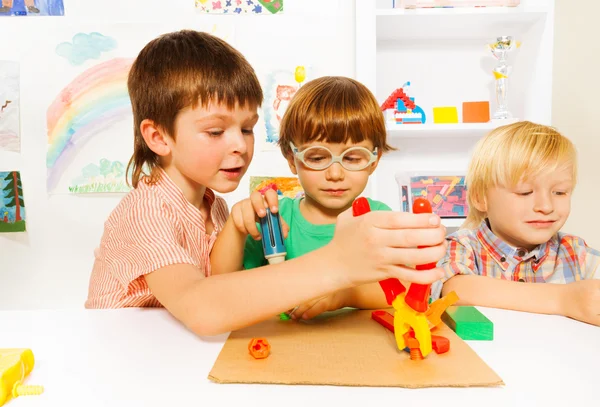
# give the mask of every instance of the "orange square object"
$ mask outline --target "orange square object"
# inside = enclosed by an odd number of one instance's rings
[[[485,101],[478,102],[463,102],[462,112],[463,114],[463,123],[486,123],[490,121],[490,109],[489,102]]]

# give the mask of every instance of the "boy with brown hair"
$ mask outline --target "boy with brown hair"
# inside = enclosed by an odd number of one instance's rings
[[[327,246],[305,256],[281,264],[233,273],[221,274],[211,266],[226,263],[232,252],[217,234],[221,232],[243,242],[249,231],[237,229],[233,220],[238,218],[251,223],[265,211],[262,196],[256,195],[235,205],[228,219],[225,201],[215,196],[214,191],[225,193],[236,189],[252,158],[254,142],[253,128],[258,119],[257,110],[263,99],[261,88],[253,69],[241,54],[224,41],[205,33],[185,30],[160,36],[145,46],[133,63],[128,82],[134,116],[133,190],[127,194],[108,218],[91,275],[87,308],[109,308],[163,306],[197,335],[213,335],[241,328],[268,318],[301,302],[360,284],[395,277],[428,283],[439,277],[439,272],[417,272],[397,264],[428,263],[440,259],[444,251],[443,239],[431,238],[439,224],[438,217],[388,213],[384,217],[375,213],[354,218],[348,213],[339,219],[334,239]],[[269,206],[278,205],[273,192],[265,197]],[[414,249],[418,245],[434,246],[427,249]]]

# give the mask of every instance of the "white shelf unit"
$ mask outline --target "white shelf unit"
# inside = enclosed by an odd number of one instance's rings
[[[489,122],[487,123],[467,123],[445,124],[402,124],[386,123],[387,135],[392,138],[449,138],[472,137],[478,137],[496,127],[498,123]]]
[[[459,121],[462,121],[462,103],[470,101],[489,101],[491,115],[496,107],[494,78],[492,72],[497,62],[486,46],[500,36],[511,35],[523,45],[508,55],[508,61],[513,67],[508,86],[508,105],[515,118],[551,125],[552,68],[554,33],[554,0],[521,0],[519,7],[451,8],[419,9],[413,10],[393,9],[391,0],[355,0],[356,32],[356,78],[367,86],[376,96],[381,105],[394,90],[411,81],[407,92],[424,111],[427,118],[426,124],[399,125],[391,122],[387,123],[388,143],[398,149],[383,156],[376,174],[370,179],[368,192],[374,198],[386,202],[396,210],[400,209],[399,194],[395,184],[394,174],[399,171],[453,171],[465,173],[473,146],[480,138],[501,123],[477,123],[433,124],[433,106],[457,106]],[[450,219],[447,226],[456,227],[461,224]]]

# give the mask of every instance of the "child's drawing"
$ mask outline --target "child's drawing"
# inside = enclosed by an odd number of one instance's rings
[[[308,69],[303,66],[299,66],[292,70],[279,70],[273,71],[266,75],[263,80],[264,101],[262,107],[262,117],[264,120],[265,135],[263,140],[261,137],[261,150],[265,151],[278,149],[277,144],[279,137],[279,128],[281,120],[292,98],[306,78]]]
[[[49,193],[78,193],[101,192],[91,188],[85,187],[88,183],[79,184],[82,175],[89,174],[89,162],[99,162],[103,158],[109,161],[127,162],[132,152],[132,113],[126,83],[132,60],[127,58],[114,58],[93,66],[74,78],[57,96],[47,110],[48,149],[47,154],[47,185]],[[124,170],[116,183],[125,183]]]
[[[63,0],[2,0],[0,10],[0,16],[64,16],[64,9]]]
[[[100,59],[103,52],[107,52],[116,49],[117,43],[114,38],[108,37],[96,32],[90,33],[78,33],[73,37],[71,42],[64,42],[57,45],[56,50],[56,54],[65,58],[73,65],[80,65],[90,59]]]
[[[232,15],[247,14],[271,14],[282,13],[284,0],[195,0],[195,3],[197,10],[203,13],[216,14],[228,14]]]
[[[147,43],[160,35],[185,28],[178,24],[122,24],[102,25],[102,32],[93,26],[85,25],[86,31],[70,26],[62,27],[48,34],[53,36],[53,48],[46,50],[48,61],[46,68],[47,85],[41,94],[47,104],[47,134],[48,146],[46,159],[48,192],[52,194],[126,192],[129,188],[126,183],[125,168],[133,152],[133,118],[131,104],[127,88],[127,78],[134,58]],[[199,24],[190,28],[211,33],[222,38],[232,33],[214,24],[203,26]]]
[[[295,177],[279,177],[257,176],[250,176],[250,194],[254,191],[263,191],[269,188],[275,189],[280,197],[283,196],[291,198],[295,198],[304,196],[304,192],[297,178]]]
[[[0,233],[11,232],[23,232],[26,230],[25,217],[25,204],[24,200],[20,174],[18,171],[12,171],[10,172],[0,172]]]
[[[126,184],[125,177],[125,171],[128,163],[117,161],[112,161],[105,159],[101,159],[99,165],[92,163],[84,167],[80,176],[73,179],[69,188],[69,192],[78,194],[83,193],[101,193],[128,192],[131,188]]]
[[[20,140],[19,85],[19,63],[12,61],[0,61],[0,150],[20,152]]]

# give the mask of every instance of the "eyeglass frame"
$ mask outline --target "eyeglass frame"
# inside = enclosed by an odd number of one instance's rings
[[[312,146],[305,149],[301,151],[291,142],[289,142],[294,157],[299,159],[303,164],[310,169],[317,171],[321,171],[326,169],[330,167],[336,162],[340,164],[345,170],[350,171],[361,171],[367,168],[375,162],[378,158],[378,150],[377,146],[373,151],[371,151],[365,147],[359,146],[351,147],[345,150],[339,155],[335,155],[329,148],[322,146]],[[322,168],[314,168],[309,164],[305,162],[304,157],[305,153],[311,149],[315,148],[321,148],[327,150],[331,155],[331,161],[326,167]],[[350,169],[346,168],[342,160],[345,154],[351,150],[363,150],[369,153],[370,157],[369,161],[363,168],[359,169]]]

